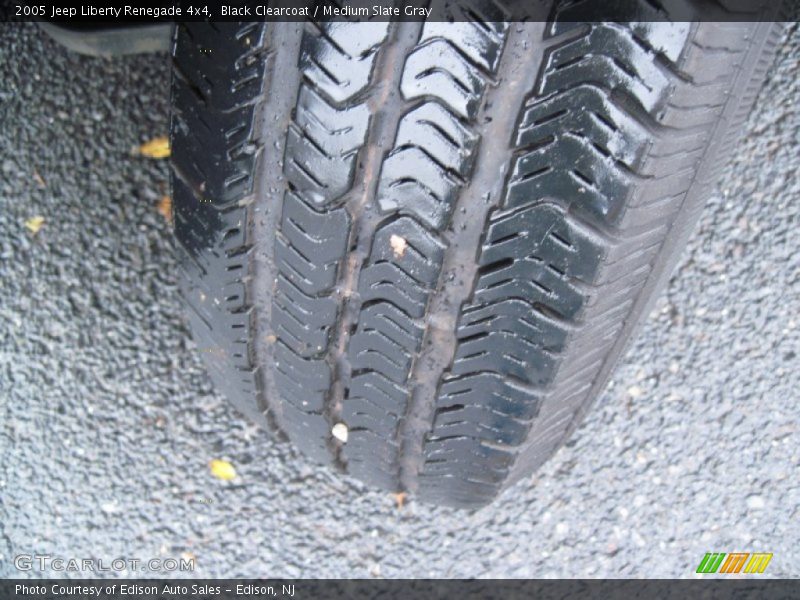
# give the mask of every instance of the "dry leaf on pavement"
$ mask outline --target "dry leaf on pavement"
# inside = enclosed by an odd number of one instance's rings
[[[170,157],[170,146],[169,139],[165,136],[161,136],[152,139],[138,147],[137,154],[150,158],[158,159]]]
[[[225,460],[219,459],[214,459],[209,462],[209,468],[212,475],[217,478],[226,481],[232,480],[236,478],[236,473],[235,469],[231,463]]]
[[[157,205],[157,210],[170,225],[172,224],[172,201],[169,195],[162,196]]]
[[[44,216],[38,215],[25,220],[25,227],[34,235],[38,233],[44,223]]]

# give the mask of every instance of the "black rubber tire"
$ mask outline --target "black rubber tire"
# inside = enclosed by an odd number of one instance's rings
[[[182,285],[194,334],[214,381],[242,412],[292,441],[308,455],[382,489],[411,492],[426,501],[463,507],[484,506],[508,485],[535,470],[566,440],[606,381],[628,338],[669,274],[762,83],[782,28],[772,7],[752,16],[752,22],[615,24],[574,22],[569,8],[553,10],[548,22],[507,24],[501,4],[476,0],[457,23],[196,23],[180,25],[175,34],[172,129],[175,227],[181,251]],[[629,0],[632,10],[653,10],[648,0]]]

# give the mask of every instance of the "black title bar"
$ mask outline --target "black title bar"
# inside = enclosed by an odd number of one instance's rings
[[[560,21],[633,21],[646,22],[669,21],[756,21],[765,19],[795,21],[800,0],[785,0],[785,9],[776,15],[774,7],[781,0],[739,0],[723,3],[689,0],[497,0],[353,0],[346,2],[339,0],[235,0],[227,2],[216,2],[176,0],[172,2],[104,2],[100,1],[80,2],[61,1],[47,2],[13,0],[0,9],[0,20],[21,21],[51,21],[66,26],[81,26],[88,24],[102,26],[183,21],[352,21],[421,21],[462,22],[472,20],[475,12],[483,13],[487,10],[500,21],[548,21],[556,11]]]

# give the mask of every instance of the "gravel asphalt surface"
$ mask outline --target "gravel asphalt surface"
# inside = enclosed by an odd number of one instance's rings
[[[233,410],[213,389],[183,319],[171,232],[156,206],[169,187],[167,162],[132,155],[132,148],[167,131],[169,70],[163,54],[107,60],[76,56],[56,45],[30,24],[0,25],[0,426],[0,577],[42,575],[15,570],[13,556],[38,553],[68,558],[196,557],[196,575],[206,577],[690,577],[705,552],[766,551],[775,555],[764,576],[800,577],[800,358],[800,178],[800,31],[789,30],[743,138],[672,280],[584,426],[540,472],[507,491],[494,505],[474,513],[432,507],[410,500],[400,509],[393,498],[309,463],[289,446],[274,443]],[[216,457],[231,461],[239,475],[229,483],[212,477],[207,463]],[[37,215],[45,220],[35,235],[24,224]]]

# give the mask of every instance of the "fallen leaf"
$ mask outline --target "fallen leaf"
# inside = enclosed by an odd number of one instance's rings
[[[209,464],[209,468],[212,475],[217,478],[226,481],[232,480],[237,477],[235,469],[231,463],[225,460],[219,459],[212,459]]]
[[[138,154],[150,158],[158,159],[170,157],[170,146],[169,139],[165,136],[159,136],[139,146],[138,150]]]
[[[169,195],[162,196],[157,205],[157,210],[171,226],[172,224],[172,201]]]
[[[25,223],[25,227],[34,235],[38,233],[44,223],[44,217],[39,215],[26,219]]]
[[[394,499],[398,510],[402,509],[405,503],[407,496],[406,492],[399,492],[392,495]]]

